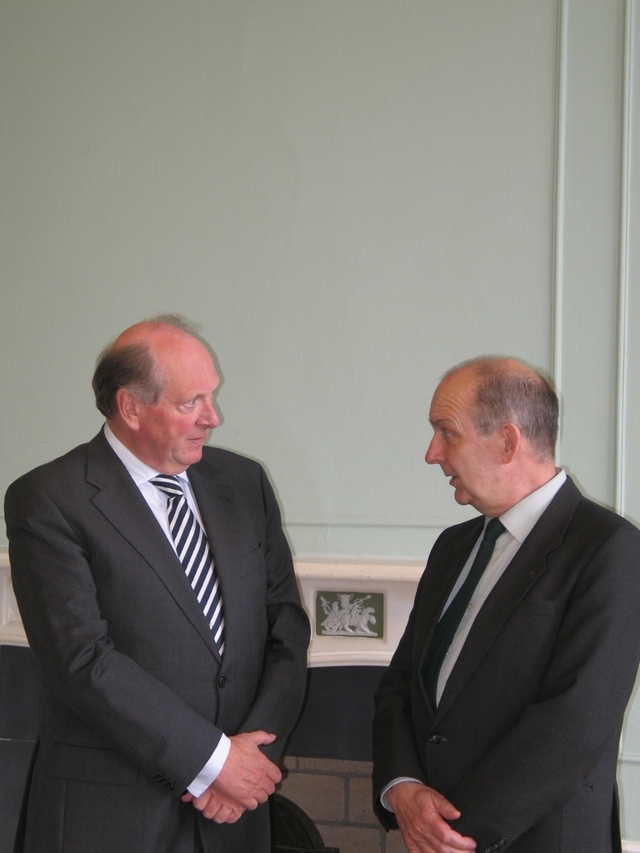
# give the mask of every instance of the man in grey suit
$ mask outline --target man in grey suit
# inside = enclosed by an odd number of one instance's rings
[[[470,850],[527,853],[609,853],[621,850],[615,775],[621,726],[640,658],[640,531],[618,515],[587,500],[554,461],[558,416],[558,399],[546,380],[519,361],[501,358],[480,358],[450,371],[436,388],[429,418],[434,432],[425,461],[442,466],[460,505],[471,505],[483,515],[443,531],[432,549],[404,635],[378,690],[374,723],[374,806],[385,828],[399,827],[410,853],[450,853]]]
[[[163,317],[128,328],[100,357],[93,380],[97,404],[107,423],[94,440],[23,476],[8,489],[5,507],[13,582],[25,629],[43,679],[39,733],[15,849],[21,853],[239,853],[270,850],[267,799],[281,777],[275,763],[297,718],[303,698],[309,626],[300,602],[293,567],[272,488],[258,463],[230,452],[204,446],[210,430],[220,423],[213,399],[219,380],[209,351],[178,318]],[[183,516],[176,523],[168,494],[153,481],[160,474],[170,483]],[[187,564],[185,553],[196,541],[201,552]]]

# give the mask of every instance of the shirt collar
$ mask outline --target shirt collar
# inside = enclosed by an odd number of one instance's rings
[[[521,543],[524,541],[566,480],[567,476],[563,469],[557,469],[557,473],[552,479],[517,503],[500,516],[500,519],[509,533]]]
[[[136,484],[139,486],[161,473],[149,466],[128,449],[115,435],[107,422],[104,427],[104,434],[107,441],[125,467]],[[189,482],[186,471],[176,475],[183,481]]]

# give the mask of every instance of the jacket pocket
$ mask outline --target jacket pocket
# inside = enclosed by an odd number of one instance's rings
[[[84,782],[97,782],[110,784],[131,785],[135,784],[138,774],[138,768],[124,760],[117,751],[108,749],[89,747],[59,742],[53,744],[46,766],[46,775],[54,778]]]

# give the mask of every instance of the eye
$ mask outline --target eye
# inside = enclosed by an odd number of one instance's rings
[[[195,398],[194,399],[187,401],[183,402],[181,405],[182,408],[186,410],[191,410],[195,408],[197,401]]]
[[[456,432],[443,426],[440,430],[440,434],[444,442],[448,444],[452,444],[456,443],[458,437]]]

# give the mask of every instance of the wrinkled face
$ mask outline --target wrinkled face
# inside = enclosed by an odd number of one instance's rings
[[[165,387],[157,403],[151,405],[136,401],[136,428],[133,434],[134,452],[146,463],[162,473],[178,474],[201,459],[203,446],[210,430],[218,426],[220,421],[212,399],[220,381],[211,357],[203,345],[194,338],[171,339],[167,346],[157,346],[154,351],[165,380]]]
[[[475,380],[471,371],[462,369],[443,380],[436,390],[431,405],[429,419],[434,431],[425,459],[428,464],[439,464],[455,490],[455,500],[462,505],[470,505],[485,515],[499,514],[502,510],[502,485],[500,476],[502,465],[502,445],[499,431],[487,437],[477,433],[471,417]]]

